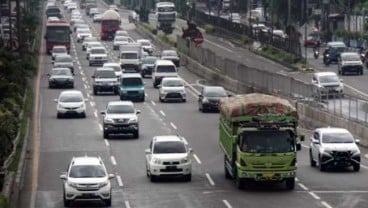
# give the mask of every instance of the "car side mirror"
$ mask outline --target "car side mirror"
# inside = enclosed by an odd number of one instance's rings
[[[193,149],[192,148],[188,148],[188,151],[191,155],[193,153]]]
[[[316,80],[312,80],[312,84],[316,84],[318,82]]]
[[[233,95],[232,94],[228,94],[227,97],[233,97]]]
[[[95,78],[94,74],[93,76],[92,74],[91,78]]]
[[[356,144],[360,144],[360,140],[358,139],[356,139],[355,142]]]
[[[203,95],[201,94],[197,96],[200,98],[203,98]]]
[[[319,140],[315,139],[312,140],[313,144],[320,144]]]
[[[106,115],[106,113],[107,112],[103,111],[99,113],[102,115]]]
[[[161,84],[156,86],[159,88],[163,87],[162,86]]]
[[[145,149],[145,154],[151,154],[151,150],[149,149]]]
[[[58,99],[54,99],[54,102],[57,103],[58,103]]]
[[[343,82],[343,79],[340,79],[340,82]]]
[[[63,180],[67,180],[67,178],[66,173],[64,173],[60,175],[59,178]]]
[[[300,135],[300,141],[305,141],[305,135]]]
[[[141,112],[142,111],[138,110],[137,109],[136,114],[140,114]]]
[[[110,180],[116,177],[115,176],[114,174],[110,174],[109,173],[108,178]]]

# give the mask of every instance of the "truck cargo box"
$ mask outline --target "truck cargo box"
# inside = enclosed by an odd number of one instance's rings
[[[281,98],[269,95],[257,93],[251,93],[253,94],[238,95],[233,97],[225,98],[220,99],[220,113],[225,119],[232,120],[233,118],[245,116],[257,116],[270,115],[291,116],[297,118],[297,112],[294,106],[291,105],[289,101]]]

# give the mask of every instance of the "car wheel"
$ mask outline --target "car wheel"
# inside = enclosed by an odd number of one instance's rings
[[[145,102],[145,96],[143,96],[140,100],[141,102]]]
[[[104,201],[105,205],[109,207],[111,206],[111,192],[110,194],[110,198],[105,200]]]
[[[97,89],[93,89],[93,94],[95,95],[99,94],[98,93]]]
[[[187,99],[182,99],[182,103],[183,101],[185,104],[186,100]]]
[[[150,172],[147,166],[147,163],[146,166],[146,176],[149,177],[150,177]]]
[[[353,169],[355,172],[359,172],[360,170],[360,164],[355,164],[353,165]]]
[[[160,97],[159,96],[159,101],[162,102],[164,102],[164,100]]]
[[[90,64],[89,62],[89,66],[92,66],[91,62]]]
[[[65,191],[64,193],[63,196],[64,194],[63,199],[64,207],[70,207],[71,201],[66,199],[65,195]]]
[[[310,165],[311,167],[315,167],[316,166],[316,162],[314,160],[312,156],[312,154],[311,149],[309,153],[310,161]]]
[[[364,70],[362,68],[360,71],[360,75],[363,75],[364,74]]]
[[[184,175],[183,179],[185,180],[183,181],[190,182],[191,181],[192,175],[190,174],[186,174],[188,175]]]
[[[345,75],[345,73],[343,69],[341,69],[341,75]]]
[[[74,84],[71,84],[70,87],[71,88],[73,89],[74,88]]]
[[[321,172],[325,171],[325,164],[324,166],[321,162],[321,158],[319,156],[318,165],[319,169]]]
[[[81,115],[81,118],[86,118],[86,113],[84,111]]]
[[[291,190],[293,190],[295,186],[295,178],[288,178],[285,180],[286,188],[286,189]]]
[[[157,176],[151,174],[150,177],[150,181],[152,182],[156,182],[157,180]]]
[[[142,74],[141,72],[142,78],[146,78],[145,73],[142,72]]]
[[[138,130],[133,133],[133,137],[137,139],[139,138],[139,130]]]
[[[104,129],[103,131],[103,138],[108,139],[109,139],[109,136],[108,131],[107,133]]]
[[[62,118],[62,114],[61,113],[57,113],[57,118]]]

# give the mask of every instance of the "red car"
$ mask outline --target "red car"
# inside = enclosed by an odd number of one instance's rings
[[[318,30],[314,30],[314,31],[310,33],[304,41],[304,45],[305,47],[312,46],[320,46],[321,42],[320,38],[320,34],[319,34]]]

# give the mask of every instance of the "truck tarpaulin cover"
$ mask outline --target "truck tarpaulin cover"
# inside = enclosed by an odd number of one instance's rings
[[[297,117],[297,112],[295,108],[287,100],[277,97],[269,95],[257,93],[253,93],[251,94],[239,95],[232,97],[220,99],[220,112],[226,119],[230,119],[234,117],[247,116],[258,116],[270,114],[294,116]]]

